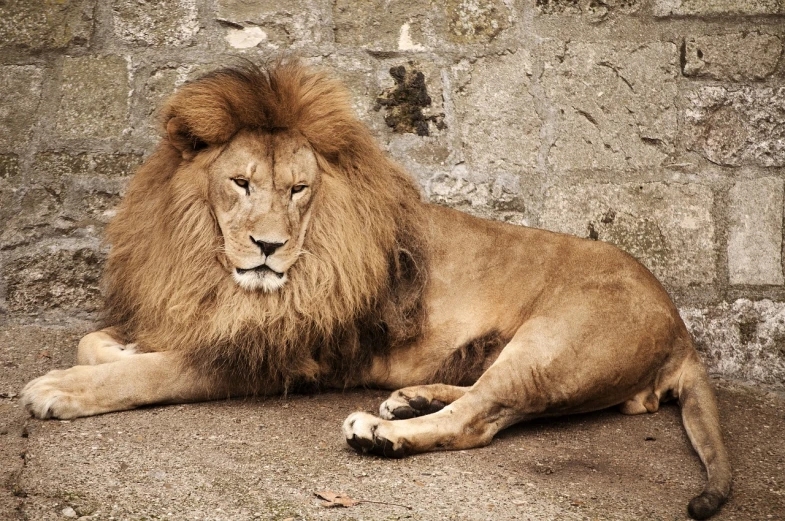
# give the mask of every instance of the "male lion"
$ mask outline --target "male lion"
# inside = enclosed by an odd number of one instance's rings
[[[422,202],[415,182],[381,152],[366,128],[354,117],[341,84],[290,61],[262,70],[249,68],[218,71],[183,87],[168,102],[164,111],[165,134],[157,150],[136,174],[107,234],[112,247],[105,270],[107,328],[86,335],[79,344],[77,366],[32,380],[23,391],[22,401],[36,418],[71,418],[134,408],[145,404],[199,401],[240,395],[281,393],[288,390],[364,386],[398,389],[380,407],[381,418],[357,411],[342,425],[347,442],[356,450],[394,457],[440,449],[463,449],[487,445],[499,430],[526,419],[598,410],[619,404],[626,415],[656,411],[664,399],[679,398],[686,432],[709,473],[706,489],[689,503],[689,513],[698,520],[711,516],[729,495],[732,474],[721,436],[714,393],[687,331],[664,289],[642,265],[610,244],[480,219]]]

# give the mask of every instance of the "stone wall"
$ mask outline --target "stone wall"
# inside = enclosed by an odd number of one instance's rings
[[[293,0],[285,2],[268,0],[6,0],[0,10],[0,321],[50,321],[93,317],[100,305],[99,272],[106,251],[101,234],[131,175],[157,143],[156,106],[179,85],[219,66],[295,52],[312,64],[329,68],[350,86],[357,115],[368,124],[384,148],[418,178],[428,199],[482,216],[614,242],[635,255],[661,279],[677,301],[713,373],[780,386],[785,379],[785,279],[783,275],[783,200],[785,192],[785,0]]]

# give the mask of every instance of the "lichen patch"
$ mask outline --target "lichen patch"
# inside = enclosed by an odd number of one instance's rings
[[[420,136],[430,136],[429,122],[433,122],[438,129],[445,129],[444,114],[432,115],[426,115],[423,110],[431,106],[432,100],[428,93],[424,73],[415,69],[408,70],[403,66],[391,67],[389,72],[395,82],[394,86],[383,91],[377,98],[376,110],[386,109],[385,123],[396,133],[414,133]]]

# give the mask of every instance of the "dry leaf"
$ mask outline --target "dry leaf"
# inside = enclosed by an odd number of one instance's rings
[[[356,500],[342,493],[336,493],[332,491],[324,491],[322,492],[316,492],[315,495],[324,500],[321,505],[325,507],[351,507],[361,503],[361,500]]]

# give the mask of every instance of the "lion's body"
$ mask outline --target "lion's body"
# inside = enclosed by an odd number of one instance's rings
[[[721,438],[715,400],[705,372],[677,310],[655,278],[633,258],[608,244],[485,220],[421,202],[413,180],[382,154],[348,107],[344,89],[325,77],[289,63],[269,72],[228,70],[186,86],[170,101],[166,111],[167,138],[137,174],[108,234],[112,247],[106,271],[108,329],[87,335],[79,346],[79,366],[40,377],[26,387],[23,398],[35,416],[68,418],[131,408],[150,403],[196,401],[235,395],[281,393],[290,389],[365,386],[399,389],[381,406],[382,419],[363,413],[352,414],[343,425],[347,440],[355,449],[395,456],[438,449],[470,448],[487,444],[501,428],[533,417],[591,411],[617,405],[627,414],[656,411],[662,399],[679,398],[688,433],[710,476],[705,492],[691,502],[690,511],[697,518],[709,517],[729,494],[730,469]]]

